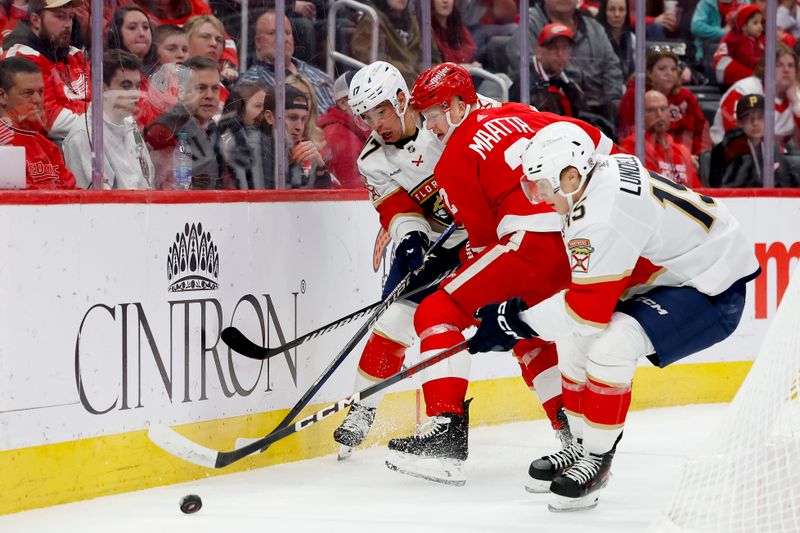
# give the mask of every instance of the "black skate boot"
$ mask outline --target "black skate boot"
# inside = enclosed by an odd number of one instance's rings
[[[554,478],[549,490],[555,495],[549,506],[549,510],[556,512],[586,510],[596,507],[599,500],[598,491],[606,486],[610,477],[610,469],[617,445],[622,435],[620,434],[611,450],[603,454],[588,453],[573,465]]]
[[[556,436],[561,441],[562,449],[555,453],[534,460],[529,467],[529,474],[530,478],[526,483],[525,490],[532,493],[549,493],[552,480],[570,466],[579,460],[584,454],[580,439],[574,439],[564,410],[560,408],[557,414],[557,420],[562,423],[562,427],[556,430]]]
[[[468,455],[468,429],[469,419],[468,414],[470,399],[464,403],[464,415],[459,415],[446,413],[429,418],[419,426],[416,434],[406,438],[391,439],[388,446],[391,451],[385,463],[389,469],[408,475],[442,483],[460,486],[467,482],[462,469]]]
[[[333,436],[335,441],[341,445],[338,456],[338,460],[344,460],[350,456],[353,448],[361,444],[367,435],[374,421],[376,413],[376,408],[367,407],[357,403],[351,406],[349,411],[343,422],[334,432]]]

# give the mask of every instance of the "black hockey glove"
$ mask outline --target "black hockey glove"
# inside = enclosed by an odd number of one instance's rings
[[[475,318],[481,319],[477,332],[467,341],[469,353],[475,353],[493,351],[507,351],[513,348],[519,340],[533,338],[538,334],[518,315],[529,307],[521,298],[513,298],[499,304],[490,304],[482,307],[475,312]]]
[[[413,272],[422,266],[426,251],[430,245],[429,237],[424,233],[419,231],[412,231],[404,236],[397,245],[395,252],[394,259],[390,268],[384,287],[382,297],[384,299],[392,292],[408,273]]]

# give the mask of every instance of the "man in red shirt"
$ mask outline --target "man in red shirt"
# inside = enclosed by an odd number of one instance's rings
[[[523,104],[506,104],[497,108],[481,108],[469,74],[464,68],[452,63],[444,63],[427,70],[417,80],[412,91],[412,106],[423,114],[426,126],[446,145],[434,171],[444,204],[469,233],[469,249],[475,252],[438,290],[419,305],[414,320],[422,357],[464,341],[461,331],[477,323],[472,315],[480,307],[502,294],[524,293],[526,301],[539,302],[567,286],[570,278],[569,265],[561,237],[562,219],[547,205],[529,203],[521,187],[521,154],[538,129],[555,121],[568,120],[586,129],[601,153],[608,154],[614,144],[599,131],[583,122],[537,111]],[[464,484],[462,468],[468,453],[468,422],[465,398],[467,379],[443,376],[443,369],[435,366],[422,377],[428,419],[412,437],[390,440],[387,466],[402,473],[450,484]],[[515,354],[536,377],[531,381],[555,430],[565,429],[561,435],[566,446],[571,440],[561,419],[561,394],[555,346],[536,339],[515,347]]]
[[[90,97],[90,83],[89,64],[82,51],[70,45],[73,24],[74,2],[67,0],[31,0],[28,5],[29,21],[21,21],[4,41],[3,59],[17,56],[26,58],[38,66],[44,81],[44,96],[45,118],[43,131],[52,139],[62,139],[77,121],[81,120],[89,105]]]
[[[655,90],[649,90],[645,96],[645,167],[662,175],[677,183],[693,188],[702,187],[695,168],[693,157],[687,148],[681,144],[676,142],[668,132],[669,128],[669,103],[666,96]],[[635,153],[635,132],[621,141],[621,148],[628,153]]]
[[[28,189],[74,189],[76,181],[74,175],[67,167],[58,147],[40,133],[44,116],[44,84],[43,77],[37,65],[21,57],[12,57],[0,61],[0,106],[2,113],[0,120],[0,146],[20,146],[25,148],[26,174]]]

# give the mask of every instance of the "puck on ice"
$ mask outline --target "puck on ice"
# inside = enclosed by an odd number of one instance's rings
[[[190,494],[183,497],[180,501],[180,510],[185,514],[191,514],[196,512],[200,510],[202,506],[202,501],[199,496],[194,494]]]

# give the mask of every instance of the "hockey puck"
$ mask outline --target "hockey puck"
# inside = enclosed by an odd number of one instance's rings
[[[183,497],[180,501],[180,510],[185,514],[192,514],[200,510],[202,506],[202,501],[199,496],[194,494],[190,494]]]

